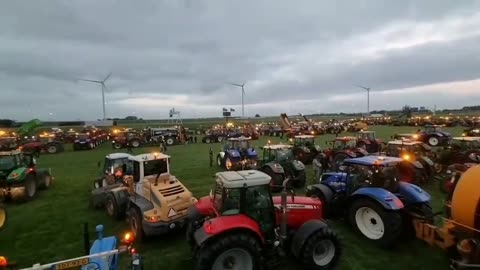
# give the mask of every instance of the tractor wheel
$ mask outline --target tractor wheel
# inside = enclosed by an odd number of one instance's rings
[[[124,216],[113,194],[112,193],[108,193],[106,197],[105,204],[107,215],[115,219],[116,220],[121,220]]]
[[[439,138],[436,136],[430,136],[427,141],[430,146],[438,146],[440,142]]]
[[[37,185],[35,180],[35,176],[31,174],[30,174],[28,175],[27,176],[24,184],[25,190],[25,195],[24,200],[27,201],[34,199],[37,194]]]
[[[211,139],[210,138],[206,138],[205,141],[205,143],[210,144],[211,143]]]
[[[217,139],[218,142],[221,142],[225,139],[221,136],[219,136]]]
[[[353,203],[349,210],[349,220],[352,226],[368,240],[381,247],[389,247],[393,245],[400,236],[402,232],[402,218],[400,212],[396,211],[389,211],[370,199],[359,199]]]
[[[281,188],[284,178],[283,180],[283,175],[276,173],[269,167],[265,167],[262,171],[271,177],[270,188],[272,192],[277,192],[281,191],[282,187]]]
[[[121,149],[122,148],[122,144],[118,143],[114,143],[113,146],[114,149]]]
[[[220,155],[217,155],[217,164],[219,167],[223,167],[223,161]]]
[[[261,248],[256,238],[247,233],[241,232],[235,232],[217,238],[204,244],[198,252],[198,256],[194,268],[196,270],[212,270],[235,269],[259,269],[262,265],[262,261]]]
[[[47,172],[38,175],[39,179],[39,189],[46,189],[50,188],[52,180],[52,179],[51,175]]]
[[[131,141],[130,140],[130,145],[134,148],[138,148],[140,145],[140,141],[136,139],[135,139]]]
[[[135,207],[131,207],[129,210],[129,221],[130,229],[133,233],[135,237],[136,240],[140,242],[143,240],[144,234],[142,222],[142,214],[139,209]]]
[[[337,235],[334,231],[327,227],[325,227],[313,233],[306,239],[302,254],[301,258],[300,258],[303,264],[306,268],[315,270],[334,269],[338,263],[342,253],[342,248],[339,237]]]
[[[49,144],[47,145],[46,146],[46,152],[50,154],[54,154],[58,152],[59,152],[59,150],[56,144]]]
[[[305,186],[306,180],[306,174],[305,170],[300,170],[302,171],[298,171],[298,175],[295,177],[295,181],[293,182],[293,186],[296,188],[300,188]]]
[[[166,144],[169,146],[174,145],[175,142],[174,138],[170,138],[172,137],[166,139]]]

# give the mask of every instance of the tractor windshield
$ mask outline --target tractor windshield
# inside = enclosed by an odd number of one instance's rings
[[[166,159],[156,159],[158,160],[145,161],[144,164],[144,176],[155,175],[156,175],[169,172],[168,171],[168,160]]]
[[[314,138],[300,138],[302,139],[297,139],[297,144],[300,145],[310,146],[314,145]]]
[[[336,140],[334,144],[334,148],[336,149],[340,149],[355,148],[356,146],[356,141],[354,140]]]
[[[0,156],[0,170],[9,170],[13,169],[16,165],[16,161],[15,156],[11,155],[7,155],[9,156]]]
[[[89,139],[89,135],[85,134],[78,134],[77,137],[78,139],[83,140]]]
[[[294,156],[292,150],[288,148],[283,148],[285,149],[277,149],[276,152],[276,158],[278,162],[280,162],[288,160],[293,160],[294,158]]]
[[[248,149],[249,147],[249,141],[245,140],[241,141],[237,141],[236,143],[236,146],[241,149]]]
[[[238,189],[230,189],[224,188],[221,182],[217,182],[215,189],[214,200],[215,208],[223,215],[235,215],[240,213],[240,193],[241,189],[237,188]]]

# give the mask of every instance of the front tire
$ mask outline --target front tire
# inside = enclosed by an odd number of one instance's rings
[[[121,149],[122,148],[122,144],[118,143],[114,143],[113,146],[114,149]]]
[[[50,188],[52,180],[52,179],[51,175],[47,172],[45,173],[40,175],[40,181],[39,189],[45,189],[43,190]]]
[[[340,242],[339,238],[335,232],[328,227],[324,227],[310,235],[306,240],[303,250],[301,258],[300,258],[304,266],[309,269],[319,270],[334,269],[338,263],[342,253],[342,246]]]
[[[440,142],[438,137],[434,136],[432,136],[427,139],[429,140],[427,140],[429,145],[432,146],[438,146]]]
[[[46,148],[47,152],[47,153],[52,154],[54,154],[58,152],[59,150],[57,146],[58,145],[53,144],[49,144],[49,146],[48,144]]]
[[[37,193],[37,185],[36,183],[35,178],[32,174],[28,174],[30,175],[27,175],[24,186],[25,188],[25,196],[24,200],[27,201],[33,200],[36,197]]]
[[[115,219],[116,220],[120,220],[124,217],[123,213],[120,208],[113,194],[109,193],[106,197],[105,204],[107,215]]]
[[[175,141],[173,138],[169,138],[166,140],[166,144],[169,146],[170,146],[174,145]]]
[[[224,235],[210,242],[205,243],[198,252],[198,256],[194,268],[196,270],[211,270],[234,269],[243,269],[248,270],[259,269],[262,264],[261,248],[257,240],[252,235],[245,233],[239,232],[237,233]]]
[[[138,140],[132,140],[130,143],[130,145],[134,148],[138,148],[140,145],[140,141]]]
[[[143,238],[144,238],[144,234],[142,222],[142,215],[139,209],[135,207],[131,207],[129,211],[129,223],[131,231],[133,232],[137,241],[142,242]]]
[[[400,212],[387,210],[375,202],[369,199],[359,199],[352,204],[349,211],[349,219],[352,226],[368,240],[379,246],[384,248],[392,246],[400,236],[402,232],[402,218]]]

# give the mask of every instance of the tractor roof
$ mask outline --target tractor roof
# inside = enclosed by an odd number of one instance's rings
[[[453,137],[452,140],[463,141],[480,141],[480,137],[466,136],[464,137]]]
[[[282,144],[269,144],[271,145],[267,145],[262,148],[266,149],[270,149],[274,150],[281,149],[286,149],[293,148],[293,146],[292,145]]]
[[[363,157],[346,159],[345,158],[344,163],[349,164],[354,164],[372,166],[370,165],[387,166],[393,166],[403,161],[403,159],[401,158],[396,157],[380,156],[365,156]]]
[[[295,138],[298,139],[306,139],[315,138],[315,136],[311,135],[296,135]]]
[[[270,176],[260,171],[254,170],[246,170],[242,171],[230,171],[220,172],[216,173],[217,181],[221,181],[225,188],[240,188],[245,186],[254,186],[265,185],[269,184],[271,180]]]
[[[396,140],[392,141],[389,141],[388,144],[391,145],[405,145],[409,146],[414,145],[418,145],[423,144],[423,143],[419,141],[405,140]]]
[[[241,137],[233,138],[228,138],[229,141],[248,141],[252,139],[250,137],[240,136]]]
[[[21,151],[19,150],[14,150],[10,151],[0,151],[0,156],[5,156],[16,155],[21,154]]]
[[[130,160],[141,162],[159,159],[168,159],[171,157],[162,153],[145,153],[147,154],[143,154],[132,156],[130,156],[129,159]]]
[[[125,153],[111,153],[106,156],[107,159],[120,159],[132,157],[132,155]]]

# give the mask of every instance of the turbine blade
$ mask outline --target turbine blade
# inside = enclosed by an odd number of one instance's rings
[[[226,84],[228,84],[236,86],[242,87],[242,85],[233,83],[226,82]]]
[[[103,82],[107,81],[112,74],[111,71],[107,76],[103,81]]]
[[[357,87],[367,90],[367,91],[371,89],[360,85],[354,85]]]
[[[77,80],[90,82],[99,83],[103,83],[101,81],[93,80],[83,79],[79,79]]]

